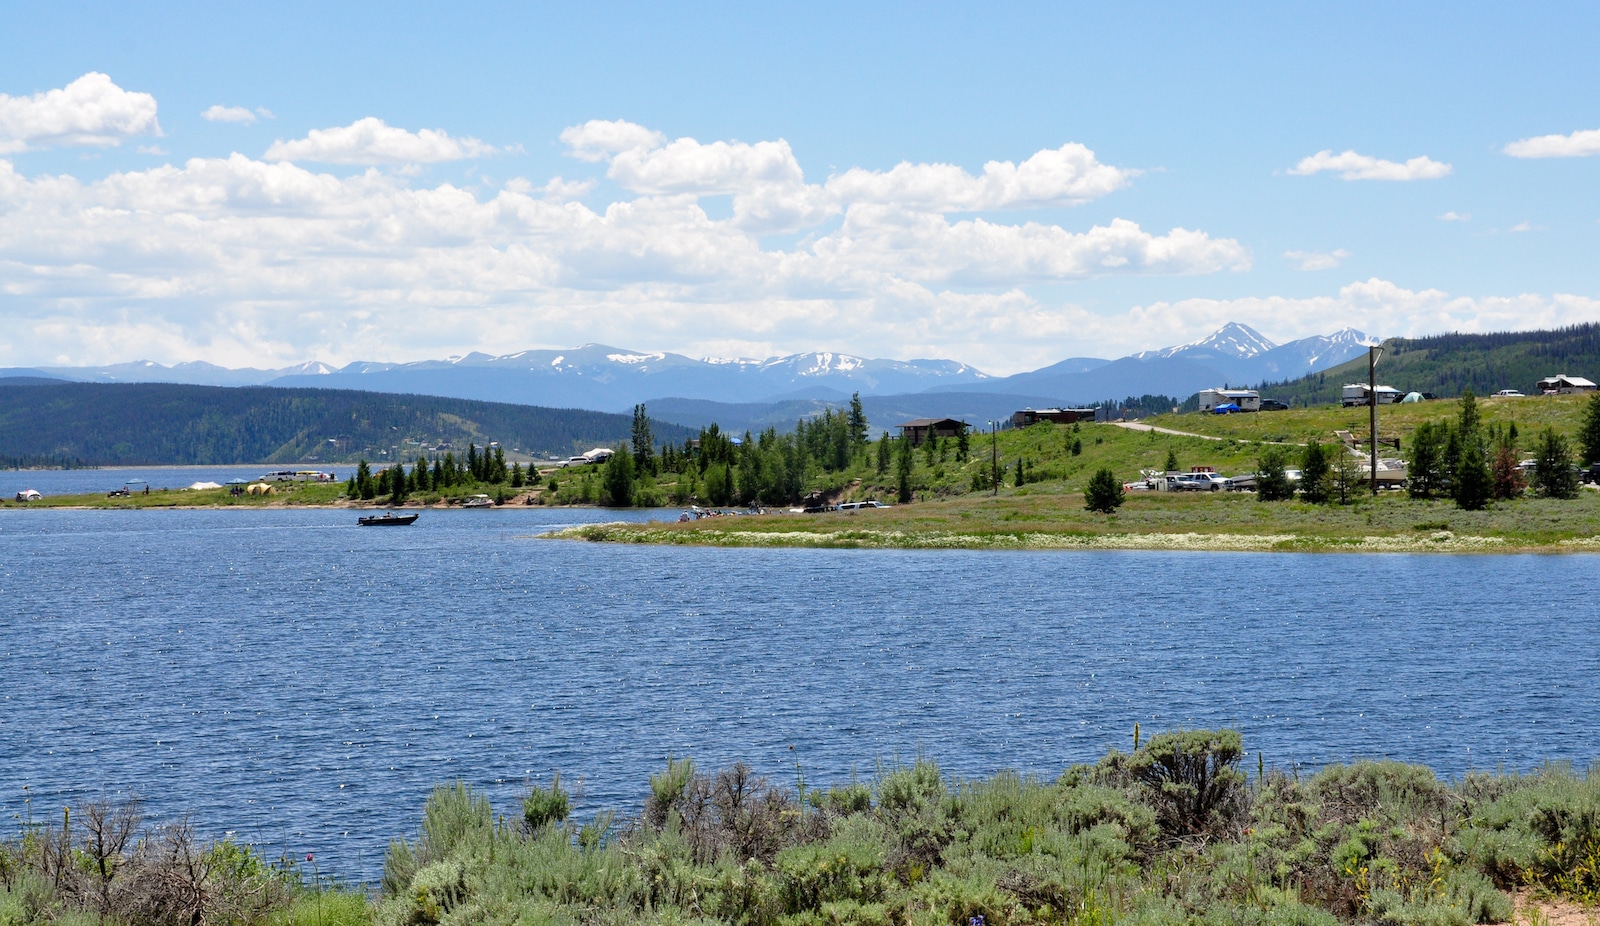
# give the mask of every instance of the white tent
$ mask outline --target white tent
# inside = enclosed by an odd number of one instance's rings
[[[187,490],[209,490],[223,488],[219,483],[208,481],[198,481],[188,486]]]

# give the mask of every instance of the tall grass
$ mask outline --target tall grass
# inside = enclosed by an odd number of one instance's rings
[[[0,845],[0,924],[386,924],[739,924],[745,926],[820,924],[1111,924],[1297,924],[1378,923],[1460,926],[1510,921],[1513,892],[1530,890],[1587,904],[1600,902],[1600,769],[1552,765],[1527,774],[1475,774],[1444,782],[1424,767],[1385,761],[1333,765],[1307,777],[1268,768],[1241,770],[1242,745],[1234,731],[1179,731],[1047,779],[1004,771],[983,779],[952,779],[929,759],[882,766],[871,780],[796,792],[740,764],[709,772],[677,759],[654,776],[637,812],[580,825],[571,818],[559,785],[529,793],[522,822],[502,825],[482,792],[459,781],[437,787],[424,806],[416,837],[392,843],[377,895],[309,890],[290,867],[265,865],[247,849],[227,842],[200,846],[182,832],[150,829],[110,853],[102,836],[124,832],[112,807],[64,826],[35,827]],[[187,856],[200,867],[173,866]]]

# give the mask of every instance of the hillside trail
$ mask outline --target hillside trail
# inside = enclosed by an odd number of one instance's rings
[[[1136,421],[1112,421],[1111,424],[1135,431],[1153,432],[1177,436],[1189,437],[1213,441],[1222,441],[1230,438],[1200,434],[1144,424]],[[1240,443],[1273,443],[1288,446],[1305,446],[1302,444],[1291,444],[1287,442],[1261,441],[1244,438],[1233,438]]]

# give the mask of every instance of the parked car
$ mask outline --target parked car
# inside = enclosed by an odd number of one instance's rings
[[[1519,391],[1514,389],[1505,389],[1499,391],[1494,394],[1494,397],[1525,397],[1525,395]]]
[[[1276,400],[1264,399],[1260,402],[1259,411],[1281,411],[1288,410],[1289,406],[1287,404]]]

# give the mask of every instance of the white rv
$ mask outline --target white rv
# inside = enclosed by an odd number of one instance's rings
[[[1254,412],[1260,410],[1261,399],[1258,392],[1254,390],[1228,389],[1207,389],[1200,392],[1198,396],[1200,411],[1211,411],[1220,405],[1231,404],[1237,405],[1241,412]]]
[[[1342,390],[1341,403],[1343,407],[1364,406],[1369,404],[1369,390],[1376,395],[1377,404],[1399,404],[1406,394],[1389,386],[1379,385],[1373,390],[1366,384],[1346,384]]]

